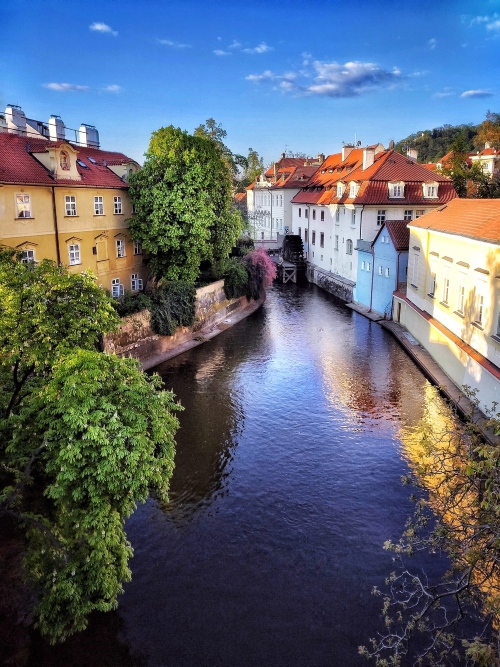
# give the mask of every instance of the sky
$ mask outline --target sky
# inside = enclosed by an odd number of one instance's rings
[[[67,128],[78,128],[82,122],[97,126],[103,149],[120,151],[141,162],[153,131],[169,124],[191,132],[208,118],[214,118],[227,133],[226,143],[233,152],[246,155],[251,147],[269,164],[286,151],[328,155],[341,150],[342,142],[360,141],[364,145],[397,141],[412,133],[446,124],[481,123],[488,109],[500,113],[500,0],[350,0],[296,0],[235,2],[228,0],[118,0],[11,0],[3,10],[0,25],[0,113],[9,104],[20,105],[28,118],[46,121],[52,113],[61,116]]]

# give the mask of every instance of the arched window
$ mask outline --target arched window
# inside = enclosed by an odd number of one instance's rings
[[[352,255],[353,253],[353,242],[351,239],[347,239],[346,242],[346,254]]]
[[[65,151],[61,151],[60,154],[60,166],[62,170],[70,170],[70,162],[68,153]]]

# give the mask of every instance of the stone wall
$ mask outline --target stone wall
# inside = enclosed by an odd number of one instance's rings
[[[356,284],[352,281],[335,274],[325,271],[310,263],[307,264],[306,277],[308,281],[313,283],[347,303],[351,302],[353,298],[353,291]]]
[[[122,323],[118,331],[106,336],[104,342],[104,348],[106,352],[128,357],[134,357],[147,364],[147,359],[159,357],[163,354],[196,338],[225,320],[229,315],[245,309],[249,305],[246,297],[230,300],[226,299],[224,291],[224,281],[221,280],[196,290],[196,300],[195,321],[192,327],[179,327],[173,336],[161,336],[152,332],[150,324],[150,314],[147,310],[122,318]]]

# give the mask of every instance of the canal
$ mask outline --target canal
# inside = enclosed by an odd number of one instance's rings
[[[412,507],[400,477],[408,471],[403,442],[418,422],[441,399],[397,343],[382,328],[350,310],[314,286],[274,286],[261,310],[211,341],[158,367],[167,387],[173,389],[183,406],[170,503],[164,507],[152,499],[136,511],[126,526],[136,554],[132,562],[133,579],[120,599],[114,640],[126,649],[127,658],[104,657],[102,664],[145,665],[152,667],[349,667],[369,664],[358,655],[358,646],[383,629],[380,599],[370,594],[374,585],[382,587],[391,567],[391,555],[382,548],[385,541],[399,537]]]

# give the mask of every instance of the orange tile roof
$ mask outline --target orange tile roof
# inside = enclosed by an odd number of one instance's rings
[[[318,168],[317,167],[311,166],[300,166],[296,167],[292,167],[284,169],[279,172],[284,178],[278,178],[276,182],[271,187],[271,189],[283,189],[281,188],[297,189],[304,188]]]
[[[500,245],[500,199],[464,199],[456,198],[445,205],[409,223],[409,226],[438,231],[497,244]]]

